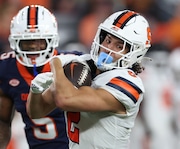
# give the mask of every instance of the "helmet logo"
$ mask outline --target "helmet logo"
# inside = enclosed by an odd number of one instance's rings
[[[36,29],[31,29],[28,31],[26,32],[35,33],[36,31]]]
[[[111,29],[115,31],[118,31],[120,29],[116,26],[113,26]]]

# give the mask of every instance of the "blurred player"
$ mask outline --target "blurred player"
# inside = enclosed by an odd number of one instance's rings
[[[38,119],[30,119],[26,112],[26,102],[29,91],[31,81],[38,73],[42,72],[46,72],[50,71],[50,67],[48,62],[51,57],[58,54],[58,51],[54,49],[58,46],[58,40],[59,42],[57,23],[54,15],[42,6],[38,5],[30,5],[32,6],[27,6],[21,9],[18,13],[12,20],[10,30],[10,34],[9,39],[10,45],[13,50],[12,52],[6,53],[0,55],[0,69],[1,67],[0,76],[0,149],[5,149],[10,139],[11,135],[11,124],[15,108],[19,113],[20,111],[25,126],[24,128],[28,144],[30,149],[48,149],[52,148],[61,149],[68,149],[68,140],[66,132],[66,127],[65,123],[64,112],[57,108],[55,109],[45,117]]]
[[[169,58],[168,64],[169,64],[171,72],[172,72],[172,78],[173,84],[172,97],[173,101],[172,99],[173,109],[173,114],[175,130],[175,135],[174,135],[176,139],[176,148],[180,148],[180,49],[179,47],[175,49],[170,53]]]
[[[155,50],[151,52],[149,52],[149,56],[152,58],[152,62],[150,64],[146,65],[146,69],[143,74],[142,77],[146,91],[144,96],[145,100],[143,102],[142,106],[143,106],[141,111],[145,123],[144,123],[146,127],[145,128],[148,133],[149,137],[149,149],[157,149],[161,148],[166,149],[175,149],[175,139],[176,137],[174,132],[173,119],[173,107],[172,94],[173,88],[170,70],[170,68],[168,65],[168,58],[169,54],[167,50],[163,49],[164,50]]]

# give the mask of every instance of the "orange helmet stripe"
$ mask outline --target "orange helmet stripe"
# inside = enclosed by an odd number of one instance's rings
[[[38,11],[38,7],[34,6],[30,6],[28,10],[28,24],[27,25],[28,29],[33,29],[37,28],[38,21],[37,16]]]
[[[130,19],[138,15],[139,14],[133,11],[127,11],[118,16],[116,20],[114,21],[113,25],[114,25],[122,29],[123,29],[123,28]]]

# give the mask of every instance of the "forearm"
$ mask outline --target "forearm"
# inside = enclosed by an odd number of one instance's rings
[[[47,91],[42,94],[37,94],[30,92],[28,97],[27,104],[27,112],[30,117],[34,119],[39,118],[41,118],[45,116],[52,111],[55,107],[54,101],[49,99],[52,99],[49,94],[50,93],[46,93],[49,91]],[[48,98],[48,102],[47,100]]]
[[[11,136],[11,129],[9,125],[8,124],[1,121],[0,122],[0,149],[6,149],[7,146],[10,140]]]
[[[75,89],[75,88],[72,84],[66,77],[64,73],[64,69],[62,67],[60,60],[56,58],[54,58],[51,63],[51,70],[53,73],[54,81],[52,87],[51,85],[51,90],[53,97],[54,100],[59,108],[62,108],[63,106],[64,105],[60,105],[64,103],[63,101],[65,101],[68,99],[65,99],[74,95],[77,89]]]

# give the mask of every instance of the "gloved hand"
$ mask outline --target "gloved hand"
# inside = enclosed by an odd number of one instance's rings
[[[45,73],[41,73],[36,76],[31,82],[31,88],[30,86],[31,92],[36,93],[41,93],[49,87],[53,81],[53,73],[51,72],[47,72]]]

